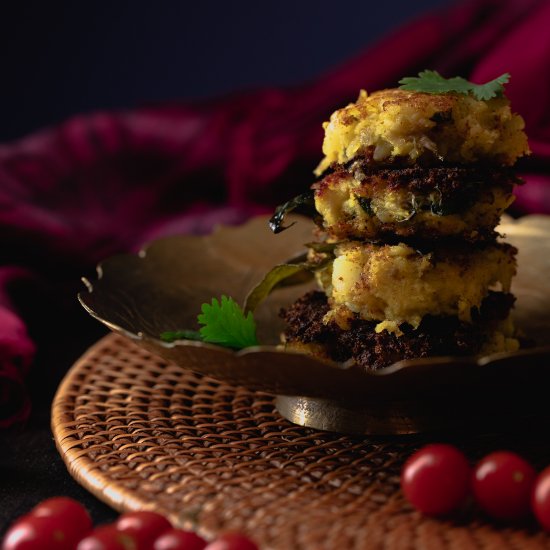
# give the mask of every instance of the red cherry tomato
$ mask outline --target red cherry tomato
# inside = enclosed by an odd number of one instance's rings
[[[68,536],[65,527],[59,518],[37,517],[28,515],[21,518],[8,530],[3,541],[2,550],[73,550],[77,541]]]
[[[532,495],[532,509],[539,523],[545,530],[550,532],[550,465],[536,479]]]
[[[97,528],[78,543],[75,550],[137,550],[138,546],[134,538],[128,534],[121,532],[117,529],[115,524],[109,524]]]
[[[31,510],[30,515],[36,517],[60,518],[65,529],[70,532],[72,539],[77,542],[92,530],[93,526],[92,520],[85,507],[75,500],[67,497],[56,497],[45,500]]]
[[[188,531],[176,529],[171,529],[171,530],[164,532],[160,537],[156,539],[153,546],[153,550],[203,550],[207,545],[206,541],[192,531]]]
[[[228,532],[219,536],[217,539],[206,546],[205,550],[259,550],[259,547],[255,543],[245,536],[239,533],[233,532]]]
[[[437,516],[447,514],[459,507],[464,501],[468,495],[470,482],[470,468],[467,460],[463,453],[451,445],[443,444],[432,444],[426,446],[415,453],[408,459],[402,470],[401,483],[404,494],[413,506],[425,514]]]
[[[125,514],[119,517],[115,524],[118,530],[132,536],[137,541],[137,550],[151,550],[154,540],[167,530],[173,529],[171,523],[163,516],[157,513],[148,511],[138,511]]]
[[[536,472],[530,464],[514,453],[506,451],[499,451],[490,454],[483,458],[477,465],[474,471],[472,486],[475,498],[481,508],[493,518],[510,520],[519,519],[527,515],[530,511],[531,494],[536,477]]]

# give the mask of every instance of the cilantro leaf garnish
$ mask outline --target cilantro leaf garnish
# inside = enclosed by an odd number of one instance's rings
[[[405,77],[399,81],[400,88],[405,90],[422,92],[436,94],[451,92],[461,93],[466,95],[470,93],[478,100],[487,100],[502,95],[504,91],[504,85],[510,80],[510,74],[506,73],[491,81],[484,84],[474,84],[461,77],[454,77],[447,79],[441,76],[437,71],[429,70],[424,70],[418,74],[418,77]]]
[[[504,74],[491,81],[488,82],[482,85],[471,85],[475,88],[471,91],[477,99],[483,100],[487,100],[492,98],[498,96],[502,95],[504,91],[504,84],[508,83],[510,79],[510,73],[504,73]]]
[[[234,349],[238,349],[258,345],[256,334],[256,324],[251,311],[245,316],[244,312],[232,298],[222,295],[221,300],[212,299],[211,304],[203,303],[201,307],[202,313],[197,316],[198,323],[202,325],[199,332],[192,330],[185,330],[167,331],[160,334],[160,340],[167,342],[173,342],[177,340],[194,340],[217,344]]]
[[[242,309],[232,298],[222,295],[221,300],[213,298],[211,304],[203,303],[201,309],[202,313],[198,315],[198,321],[202,326],[200,331],[203,341],[237,349],[258,345],[256,333],[256,324],[251,311],[245,316]]]

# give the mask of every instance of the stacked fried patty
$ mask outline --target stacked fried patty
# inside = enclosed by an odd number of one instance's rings
[[[515,248],[499,241],[495,229],[504,210],[513,202],[513,187],[522,183],[511,168],[517,158],[529,152],[522,117],[511,112],[509,102],[503,95],[486,101],[458,93],[430,94],[393,89],[367,95],[362,91],[357,102],[335,112],[325,125],[324,158],[316,171],[322,178],[312,186],[315,203],[327,246],[309,256],[323,266],[315,275],[323,292],[309,293],[281,313],[288,326],[283,336],[286,346],[341,362],[354,362],[368,369],[377,369],[402,359],[445,355],[464,356],[516,350],[519,345],[509,313],[514,301],[509,289],[516,271]]]
[[[454,237],[471,242],[494,239],[494,229],[504,211],[513,201],[513,186],[522,183],[509,168],[472,167],[460,166],[375,168],[362,159],[350,162],[346,167],[337,166],[332,173],[314,185],[316,208],[322,216],[325,230],[337,239],[373,239],[397,236],[406,238],[415,237],[426,240],[437,240]]]

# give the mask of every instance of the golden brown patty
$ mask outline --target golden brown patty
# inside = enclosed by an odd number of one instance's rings
[[[306,294],[287,309],[281,311],[280,316],[287,322],[283,338],[288,349],[301,351],[339,362],[352,361],[369,370],[379,369],[400,360],[433,356],[468,356],[503,351],[512,351],[518,349],[519,343],[513,336],[513,330],[508,321],[514,298],[510,293],[490,293],[485,299],[473,323],[466,323],[454,317],[442,317],[426,316],[416,330],[406,326],[402,327],[403,334],[399,337],[385,331],[377,334],[374,323],[360,319],[357,315],[352,318],[350,330],[343,330],[334,322],[324,323],[329,307],[325,293],[316,291]]]
[[[334,238],[378,239],[393,235],[434,240],[448,237],[459,238],[472,242],[494,238],[494,230],[503,212],[513,201],[512,187],[522,181],[509,170],[481,167],[434,167],[428,168],[414,167],[390,169],[373,169],[364,163],[356,161],[347,169],[340,168],[314,185],[316,208],[323,220],[323,228]]]
[[[457,316],[462,321],[470,321],[472,309],[479,308],[490,290],[509,291],[512,278],[516,273],[515,248],[509,245],[494,243],[476,247],[461,245],[433,247],[431,251],[421,251],[402,243],[396,245],[347,241],[337,244],[334,250],[335,258],[332,264],[318,272],[318,282],[329,297],[332,318],[341,326],[346,327],[348,317],[356,313],[365,320],[378,322],[377,330],[398,331],[399,324],[406,323],[417,328],[425,315],[445,316]]]
[[[439,162],[464,163],[489,162],[496,165],[513,165],[519,157],[529,153],[522,117],[511,112],[508,98],[498,97],[486,101],[478,100],[469,95],[450,93],[435,95],[398,89],[388,89],[369,94],[362,90],[357,101],[333,113],[329,122],[325,123],[325,138],[323,144],[324,158],[315,172],[319,175],[334,164],[345,164],[354,159],[363,157],[376,164],[388,164],[396,161],[410,164]]]

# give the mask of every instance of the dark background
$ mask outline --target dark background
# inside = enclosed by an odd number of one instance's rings
[[[174,99],[198,99],[259,86],[284,86],[300,84],[352,57],[391,29],[429,9],[450,4],[452,0],[394,0],[390,2],[352,2],[283,0],[275,2],[147,1],[143,0],[100,2],[78,0],[61,2],[27,1],[4,4],[0,21],[0,141],[13,140],[77,113],[101,109],[124,109],[146,102]],[[82,501],[90,510],[96,522],[112,520],[116,514],[73,482],[55,448],[49,428],[49,407],[56,387],[65,371],[83,351],[103,334],[104,329],[75,305],[77,322],[72,327],[60,327],[60,339],[42,346],[29,382],[34,408],[28,425],[0,433],[0,534],[17,517],[45,498],[59,494],[70,495]]]
[[[12,140],[39,128],[56,123],[73,114],[99,109],[127,108],[149,101],[199,98],[265,85],[284,86],[302,83],[348,59],[391,29],[427,10],[452,4],[451,0],[411,0],[338,2],[333,0],[223,1],[200,0],[193,2],[182,0],[54,1],[3,2],[0,19],[0,141]]]

